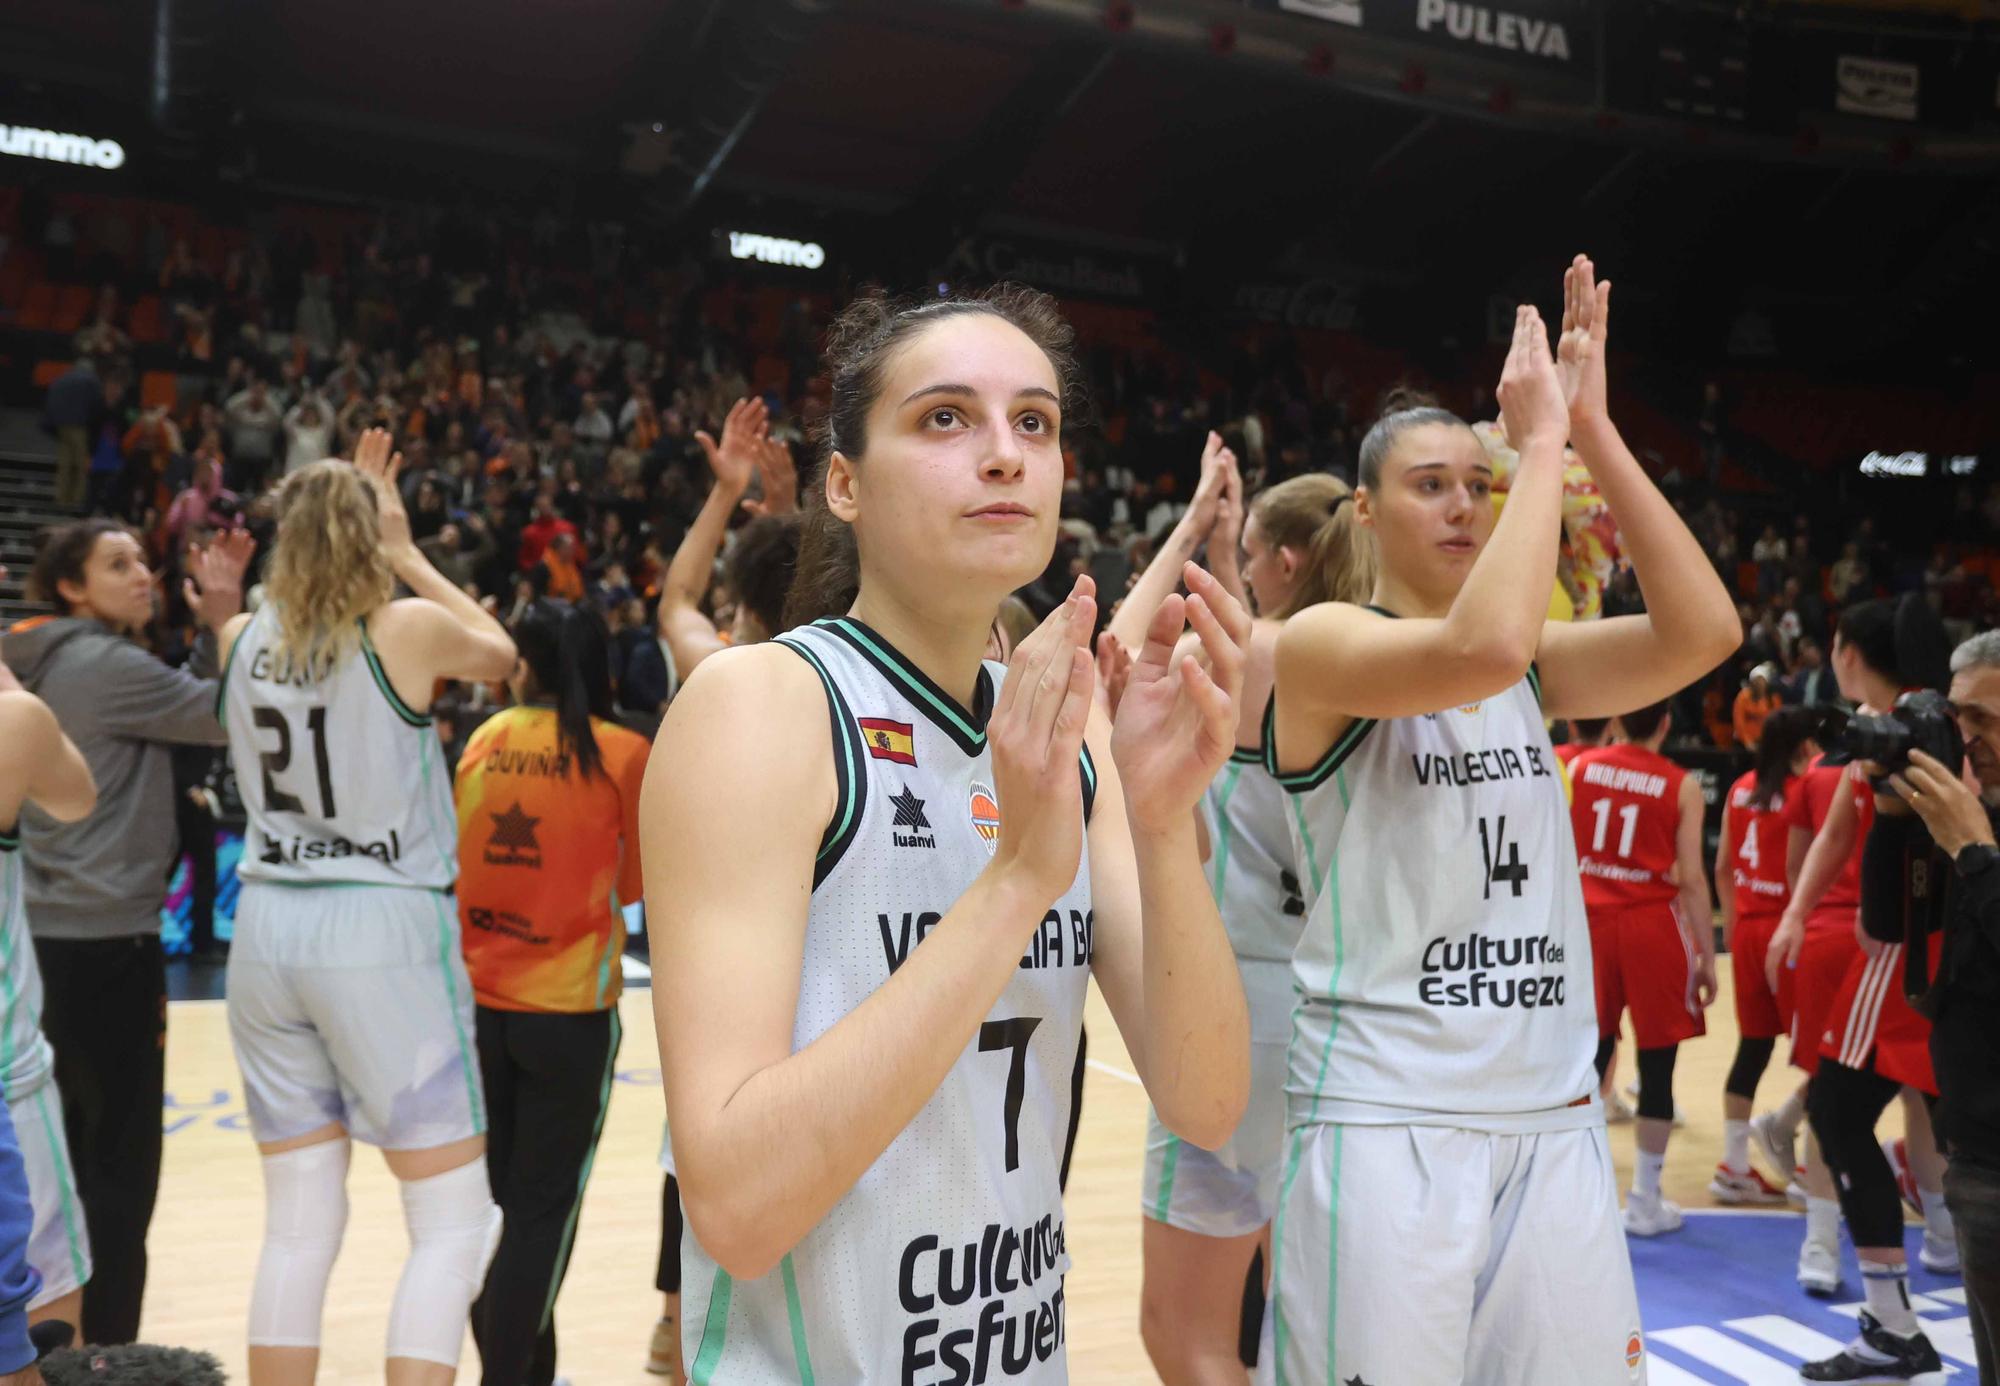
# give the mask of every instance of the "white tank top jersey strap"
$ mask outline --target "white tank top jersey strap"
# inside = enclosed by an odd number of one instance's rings
[[[239,874],[246,880],[288,885],[360,884],[449,889],[457,878],[456,821],[450,774],[430,718],[407,707],[390,683],[363,624],[358,648],[332,669],[296,671],[279,643],[275,609],[268,602],[244,626],[230,652],[218,694],[218,716],[223,722],[249,826]]]
[[[1291,796],[1291,829],[1309,900],[1306,926],[1294,957],[1295,1008],[1287,1082],[1289,1127],[1321,1123],[1442,1125],[1505,1135],[1582,1128],[1600,1121],[1593,1062],[1597,1036],[1589,935],[1565,795],[1541,711],[1539,673],[1532,667],[1518,684],[1478,703],[1407,718],[1356,721],[1315,767],[1276,777]]]
[[[17,827],[0,831],[0,1008],[0,1100],[13,1102],[36,1092],[53,1074],[53,1050],[39,1027],[45,998],[26,913],[23,857]]]
[[[1081,849],[1075,881],[1049,911],[1002,995],[935,1094],[862,1177],[775,1270],[754,1281],[736,1281],[705,1252],[691,1228],[683,1238],[683,1324],[691,1382],[1065,1382],[1067,1239],[1058,1177],[1091,958],[1093,921],[1087,849]],[[991,861],[1005,807],[997,799],[984,727],[1006,669],[985,664],[973,708],[965,709],[865,624],[842,617],[795,629],[777,640],[814,667],[826,691],[839,798],[820,845],[806,929],[793,1048],[802,1050],[882,986]],[[1080,769],[1087,815],[1096,777],[1086,750]]]
[[[1199,805],[1209,832],[1210,852],[1203,868],[1238,959],[1289,965],[1304,925],[1305,907],[1289,825],[1288,795],[1266,763],[1272,716],[1268,707],[1263,723],[1265,743],[1253,748],[1237,747],[1204,793]]]

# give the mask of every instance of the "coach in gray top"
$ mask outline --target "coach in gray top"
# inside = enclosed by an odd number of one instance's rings
[[[114,520],[94,519],[67,524],[44,537],[29,586],[53,614],[18,624],[0,640],[0,657],[51,709],[84,756],[100,789],[95,812],[67,826],[26,807],[21,826],[29,918],[45,986],[44,1030],[54,1048],[65,1123],[96,1266],[84,1294],[82,1338],[111,1345],[137,1338],[146,1269],[145,1239],[159,1180],[164,1069],[165,982],[159,932],[166,882],[177,854],[171,744],[223,744],[214,678],[169,668],[129,638],[152,618],[153,578],[138,540]],[[213,543],[188,564],[201,590],[189,592],[189,604],[210,633],[237,613],[251,543],[239,533]],[[195,662],[213,674],[213,636],[204,633]]]

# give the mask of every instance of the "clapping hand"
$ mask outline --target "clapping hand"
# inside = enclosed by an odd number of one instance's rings
[[[1611,283],[1595,281],[1593,264],[1587,256],[1577,255],[1564,274],[1564,305],[1561,334],[1557,350],[1557,368],[1573,427],[1586,421],[1601,419],[1608,415],[1605,355]]]
[[[1157,832],[1189,820],[1189,812],[1233,750],[1236,727],[1235,699],[1240,692],[1251,623],[1249,615],[1212,575],[1190,561],[1183,571],[1191,596],[1169,595],[1154,615],[1142,649],[1135,655],[1113,727],[1112,747],[1134,829]],[[1184,625],[1192,625],[1201,643],[1207,666],[1190,654],[1175,660],[1175,647]]]

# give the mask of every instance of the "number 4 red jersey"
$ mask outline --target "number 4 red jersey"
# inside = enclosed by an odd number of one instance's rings
[[[1798,791],[1799,777],[1789,775],[1776,803],[1753,806],[1757,776],[1754,770],[1741,775],[1728,792],[1724,865],[1730,871],[1737,917],[1781,913],[1789,897],[1786,866],[1790,829],[1785,806]]]
[[[1676,864],[1680,790],[1686,772],[1660,754],[1633,744],[1587,749],[1571,763],[1573,794],[1571,810],[1586,908],[1591,911],[1671,903],[1679,892],[1672,875]]]

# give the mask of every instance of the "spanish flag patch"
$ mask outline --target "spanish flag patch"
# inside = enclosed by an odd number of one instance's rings
[[[917,761],[914,752],[913,729],[911,724],[877,718],[858,718],[857,721],[871,757],[916,767]]]

